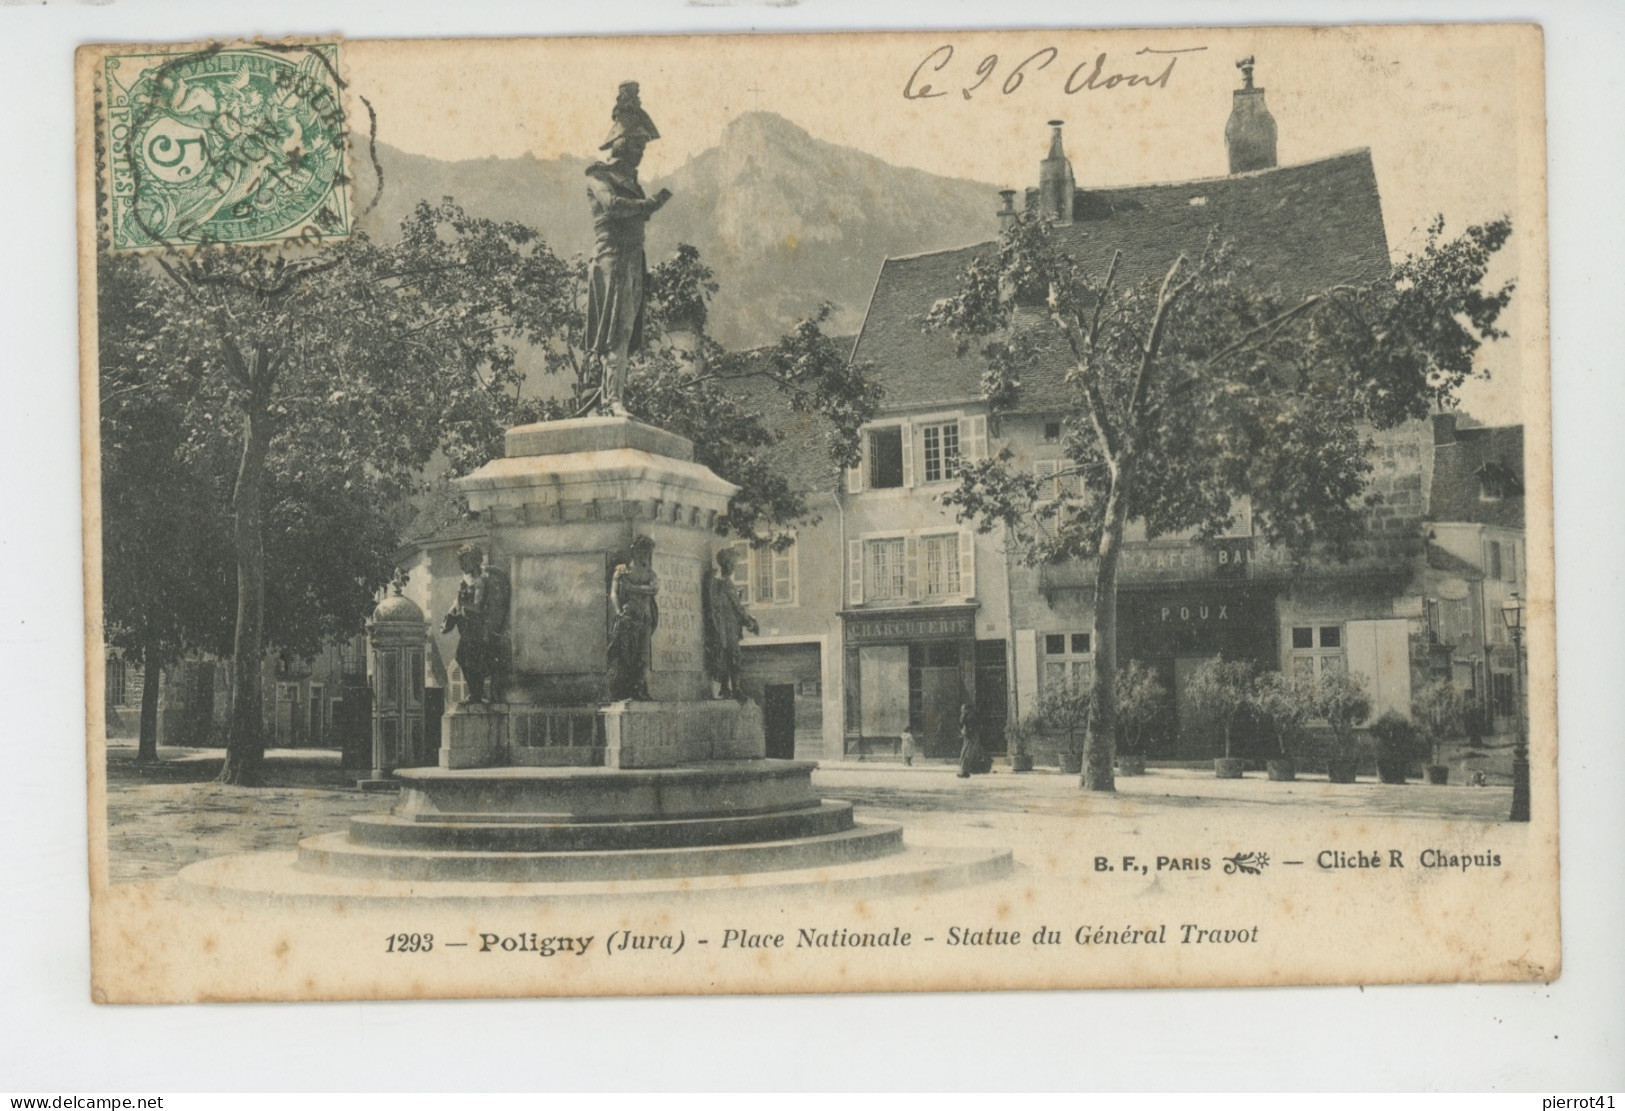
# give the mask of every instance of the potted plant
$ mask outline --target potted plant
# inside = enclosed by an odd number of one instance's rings
[[[1302,683],[1291,680],[1277,670],[1260,674],[1254,683],[1252,695],[1252,711],[1261,728],[1268,733],[1271,745],[1277,754],[1266,761],[1268,778],[1273,781],[1291,781],[1295,779],[1297,753],[1304,726],[1314,711],[1314,698]]]
[[[1197,668],[1191,676],[1187,689],[1187,697],[1196,710],[1209,716],[1220,730],[1223,738],[1224,756],[1215,759],[1215,777],[1220,778],[1241,778],[1245,761],[1235,755],[1234,744],[1239,725],[1251,706],[1255,672],[1254,664],[1243,661],[1227,661],[1220,655]]]
[[[1334,672],[1324,676],[1313,692],[1313,712],[1327,723],[1331,733],[1331,745],[1327,763],[1329,780],[1334,783],[1355,783],[1359,754],[1354,725],[1369,715],[1371,706],[1363,681],[1357,676],[1344,672]]]
[[[1418,761],[1419,749],[1418,731],[1410,719],[1389,710],[1372,725],[1372,732],[1377,744],[1377,766],[1381,782],[1389,784],[1403,784],[1410,778],[1412,766]]]
[[[1167,693],[1155,670],[1137,661],[1130,661],[1117,677],[1118,773],[1125,776],[1143,775],[1145,770],[1145,748],[1148,734],[1166,705]]]
[[[1430,784],[1443,785],[1448,783],[1449,769],[1443,759],[1443,747],[1448,738],[1465,732],[1466,705],[1462,690],[1447,679],[1437,678],[1424,684],[1413,693],[1411,709],[1413,718],[1426,742],[1433,761],[1424,768]]]
[[[1034,715],[1035,720],[1043,729],[1064,734],[1065,740],[1057,755],[1061,772],[1068,774],[1080,774],[1082,769],[1082,732],[1087,726],[1091,699],[1088,690],[1070,690],[1063,686],[1058,686],[1045,692],[1040,699]]]
[[[1009,724],[1006,729],[1006,739],[1010,749],[1010,764],[1013,772],[1032,772],[1034,763],[1030,748],[1031,738],[1034,730],[1029,721],[1018,720]]]

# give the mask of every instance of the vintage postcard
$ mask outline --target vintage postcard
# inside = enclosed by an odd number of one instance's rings
[[[1233,986],[1556,979],[1560,971],[1543,47],[1537,26],[1437,25],[408,41],[303,38],[84,46],[77,59],[93,997],[110,1002]]]

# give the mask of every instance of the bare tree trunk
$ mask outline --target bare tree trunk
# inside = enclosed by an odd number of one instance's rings
[[[155,639],[150,638],[143,644],[143,687],[139,721],[137,762],[142,763],[157,762],[157,719],[161,672],[161,652]]]
[[[268,415],[255,403],[244,414],[242,455],[234,493],[234,539],[238,569],[238,601],[233,650],[233,690],[226,756],[220,776],[221,782],[243,786],[259,786],[265,748],[261,695],[265,570],[262,506],[265,462],[269,444]]]
[[[1117,714],[1116,695],[1117,653],[1117,583],[1123,534],[1126,522],[1126,500],[1122,497],[1123,473],[1119,468],[1113,477],[1104,516],[1095,577],[1093,679],[1081,785],[1085,790],[1115,792],[1114,766]]]

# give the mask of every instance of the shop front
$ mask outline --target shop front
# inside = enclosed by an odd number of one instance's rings
[[[1168,697],[1167,712],[1150,740],[1150,755],[1169,758],[1198,758],[1212,755],[1212,737],[1190,696],[1190,681],[1197,669],[1221,654],[1227,660],[1248,661],[1265,670],[1278,667],[1279,643],[1275,588],[1269,585],[1219,581],[1197,585],[1134,585],[1119,592],[1119,659],[1136,660],[1155,670]]]
[[[845,755],[856,759],[898,755],[901,735],[907,729],[914,735],[917,752],[925,756],[954,756],[960,748],[959,719],[962,707],[977,704],[977,676],[976,605],[959,605],[898,610],[858,610],[842,612],[846,703]]]

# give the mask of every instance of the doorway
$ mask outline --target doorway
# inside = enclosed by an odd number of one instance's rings
[[[764,684],[763,717],[767,759],[794,759],[796,723],[795,706],[795,685],[790,683],[776,684]]]
[[[909,649],[910,720],[924,755],[938,757],[958,755],[961,744],[959,725],[960,710],[966,701],[966,677],[962,669],[960,646],[957,642],[912,644]]]

